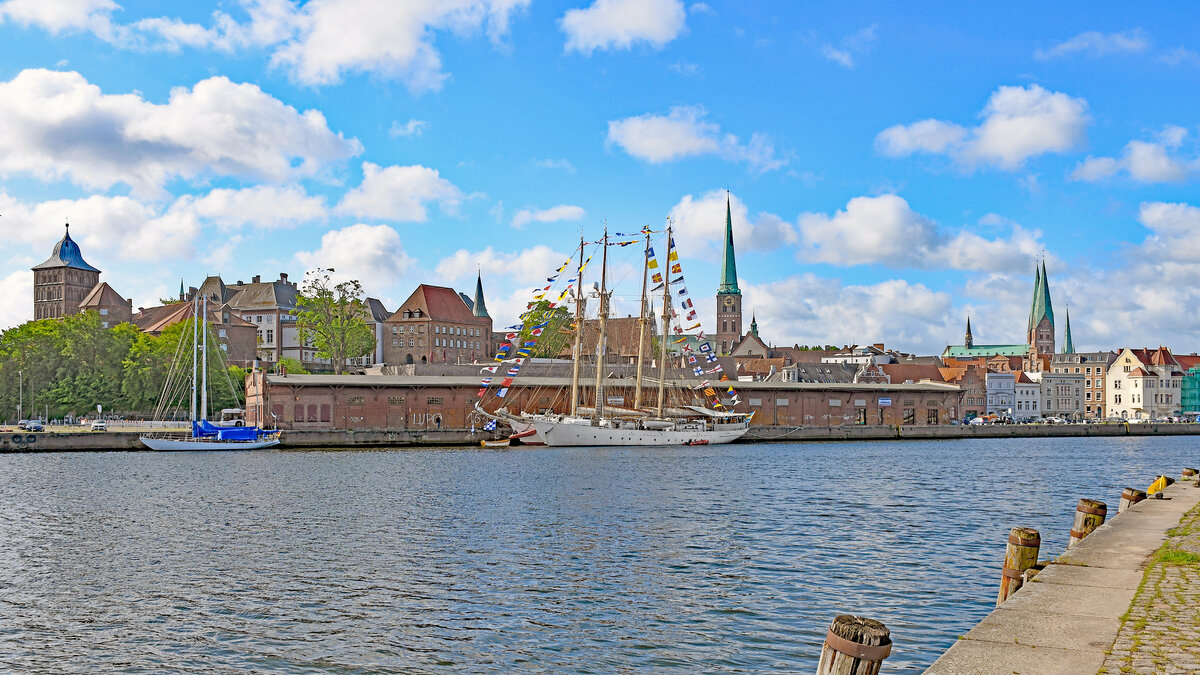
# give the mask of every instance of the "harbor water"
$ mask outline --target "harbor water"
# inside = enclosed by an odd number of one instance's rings
[[[0,456],[0,672],[380,673],[419,672],[813,671],[828,622],[838,613],[862,614],[886,622],[896,644],[884,672],[919,672],[993,608],[1007,531],[1017,524],[1041,530],[1044,559],[1064,550],[1078,497],[1099,498],[1115,513],[1121,489],[1200,463],[1200,437],[1130,437],[768,444],[659,448],[430,449],[362,452],[76,453]]]

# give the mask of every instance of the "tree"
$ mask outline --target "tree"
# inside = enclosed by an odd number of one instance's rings
[[[537,358],[558,358],[564,348],[572,342],[574,330],[572,326],[573,318],[565,307],[550,308],[548,301],[542,300],[536,302],[522,317],[524,327],[513,342],[518,346],[535,339],[531,328],[544,322],[547,324],[536,338],[537,343],[531,355]]]
[[[291,375],[296,375],[309,374],[300,361],[291,357],[283,357],[275,364],[275,373],[281,373],[285,372]]]
[[[330,276],[333,270],[318,269],[307,274],[297,301],[297,325],[301,343],[315,347],[317,357],[331,360],[336,375],[343,372],[347,359],[368,355],[375,348],[375,336],[364,318],[370,314],[363,297],[363,288],[356,279],[334,284]]]

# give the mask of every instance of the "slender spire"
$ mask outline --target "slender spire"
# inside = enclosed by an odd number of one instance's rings
[[[1066,311],[1065,322],[1064,340],[1063,353],[1070,354],[1075,354],[1075,349],[1072,337],[1069,315],[1069,306]]]
[[[969,314],[968,312],[967,319],[964,346],[969,349],[973,347],[973,338]]]
[[[477,283],[473,303],[472,312],[475,317],[486,318],[490,318],[485,304],[481,278],[481,273],[477,271]]]
[[[1048,284],[1048,276],[1044,257],[1042,263],[1041,276],[1043,313],[1049,320],[1052,327],[1055,323],[1051,297]]]
[[[755,314],[752,311],[752,321],[750,325],[750,332],[756,337],[758,337],[758,327]]]
[[[721,281],[718,291],[719,294],[734,294],[741,295],[738,287],[731,215],[730,196],[727,191],[727,208],[722,270]]]

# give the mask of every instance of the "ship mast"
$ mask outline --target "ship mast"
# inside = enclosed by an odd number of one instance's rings
[[[191,391],[191,420],[197,420],[198,403],[197,398],[198,393],[197,386],[199,339],[199,309],[200,299],[198,295],[193,298],[191,311],[193,322],[192,348],[193,360]]]
[[[592,417],[592,426],[598,426],[603,414],[604,400],[604,357],[606,337],[606,328],[608,316],[608,298],[606,284],[608,235],[606,226],[602,243],[602,255],[601,282],[599,292],[599,326],[596,356],[596,367],[594,388],[595,400]]]
[[[207,372],[208,368],[207,345],[208,332],[207,319],[207,296],[204,296],[201,312],[202,316],[201,320],[203,324],[201,329],[202,333],[202,369],[201,390],[200,394],[201,398],[200,419],[207,420],[207,407],[208,403],[207,390]]]
[[[660,375],[658,385],[658,396],[657,417],[662,418],[664,414],[665,390],[665,383],[667,372],[667,342],[670,332],[672,306],[670,296],[670,255],[673,242],[671,224],[668,220],[667,233],[668,251],[663,268],[664,272],[663,309],[663,330],[660,340]]]
[[[581,236],[580,250],[580,259],[576,282],[577,286],[575,322],[576,328],[573,350],[570,415],[576,417],[579,404],[579,387],[581,344],[583,329],[583,309],[585,300],[583,294],[584,241]]]
[[[635,409],[641,409],[643,395],[642,389],[643,383],[643,368],[645,352],[644,346],[647,320],[647,300],[648,264],[650,245],[650,235],[648,231],[646,235],[645,254],[643,262],[643,282],[640,300],[639,333],[634,404]]]

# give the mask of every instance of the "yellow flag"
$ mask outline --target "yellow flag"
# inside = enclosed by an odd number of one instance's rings
[[[1160,476],[1147,490],[1147,495],[1152,495],[1162,491],[1167,487],[1166,476]]]
[[[677,261],[678,259],[677,253],[672,249],[669,253],[668,258],[669,261]]]
[[[650,258],[647,264],[647,269],[655,269],[659,267],[659,266],[655,258]]]

